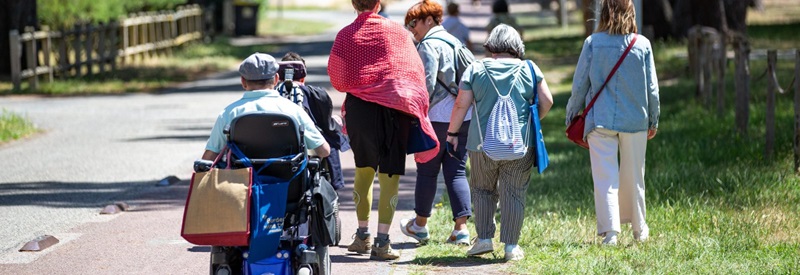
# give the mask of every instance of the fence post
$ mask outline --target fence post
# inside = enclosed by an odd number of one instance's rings
[[[129,25],[131,29],[131,40],[129,45],[128,46],[134,47],[138,45],[139,45],[139,25],[136,25],[134,20],[130,20],[133,22]],[[126,54],[126,56],[130,56],[130,60],[135,63],[136,57],[137,56],[129,54]],[[137,15],[133,14],[132,15],[133,19],[137,18]]]
[[[794,112],[795,110],[794,145],[793,147],[794,151],[794,171],[796,175],[800,173],[800,50],[796,50],[796,60],[794,78]]]
[[[61,39],[59,45],[58,44],[59,50],[59,56],[58,60],[59,66],[59,77],[63,79],[67,77],[69,73],[69,68],[68,44],[68,38],[70,34],[68,30],[63,30],[61,33]]]
[[[110,54],[110,63],[112,72],[116,71],[117,57],[119,54],[119,45],[118,43],[119,39],[119,35],[118,31],[120,26],[119,21],[111,21],[113,22],[109,25],[109,29],[111,38],[109,56]],[[127,42],[127,39],[124,40]]]
[[[29,79],[29,83],[30,89],[34,90],[39,88],[38,76],[36,72],[38,60],[37,61],[38,51],[35,36],[35,29],[32,27],[25,27],[25,32],[30,34],[31,38],[31,41],[26,41],[27,47],[26,49],[27,69],[31,71],[32,75]]]
[[[52,40],[51,36],[52,34],[50,31],[49,26],[41,26],[41,30],[45,33],[45,39],[43,47],[43,53],[44,63],[48,71],[47,77],[48,83],[52,83],[54,79],[54,68],[50,65],[52,64],[51,60],[52,56]]]
[[[204,21],[203,11],[200,7],[199,5],[195,4],[196,13],[197,13],[195,17],[196,27],[195,31],[200,34],[199,35],[199,40],[203,41],[202,40],[204,36]]]
[[[148,21],[149,21],[146,26],[148,30],[148,36],[149,44],[153,45],[157,45],[158,39],[156,33],[156,25],[155,27],[156,21],[156,16],[155,12],[149,12],[148,15]],[[158,48],[153,46],[149,52],[150,54],[151,59],[153,57],[157,58],[159,55]]]
[[[83,73],[82,72],[83,61],[82,60],[82,45],[81,40],[82,34],[82,27],[76,24],[73,28],[74,33],[73,46],[73,53],[74,57],[73,62],[74,62],[72,67],[74,68],[76,77],[81,77]]]
[[[119,22],[120,22],[122,41],[121,47],[120,51],[122,51],[122,64],[125,65],[128,61],[128,56],[126,50],[128,47],[130,42],[129,41],[129,31],[126,17],[122,17]]]
[[[725,77],[726,79],[727,63],[727,40],[726,35],[720,35],[720,41],[721,39],[720,47],[716,53],[718,56],[714,65],[715,65],[717,74],[717,117],[722,118],[724,114],[725,104],[726,84]]]
[[[777,86],[774,79],[777,59],[777,50],[768,50],[768,76],[770,76],[767,82],[766,117],[766,133],[765,156],[766,160],[772,159],[774,150],[775,136],[775,106]]]
[[[169,45],[166,48],[166,53],[169,57],[173,55],[172,48],[174,44],[174,40],[175,36],[172,31],[172,13],[164,13],[163,16],[162,26],[164,34],[164,40],[165,45]]]
[[[85,38],[84,45],[85,43],[86,61],[87,75],[91,77],[93,75],[94,53],[93,49],[94,35],[97,29],[93,25],[89,24],[84,25],[85,33]]]
[[[14,91],[19,91],[21,87],[21,63],[20,65],[21,59],[20,60],[21,53],[20,36],[18,30],[14,29],[9,31],[9,38],[11,70],[11,77]]]
[[[108,25],[104,23],[100,23],[97,28],[98,34],[98,47],[97,51],[98,61],[98,68],[101,75],[105,73],[105,69],[108,58],[106,51],[106,45],[107,41],[106,38],[106,33],[108,30]]]
[[[742,135],[746,134],[748,129],[749,111],[749,91],[750,79],[749,58],[750,48],[746,36],[740,34],[735,37],[734,47],[736,62],[735,82],[736,90],[736,98],[735,119],[737,132]]]

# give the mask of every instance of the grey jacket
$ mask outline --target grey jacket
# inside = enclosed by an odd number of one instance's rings
[[[630,52],[598,98],[593,108],[587,113],[583,139],[595,128],[603,128],[620,132],[633,133],[657,128],[660,114],[659,90],[651,43],[646,37],[639,35],[636,42]],[[568,125],[573,117],[578,115],[592,99],[599,89],[633,37],[633,34],[623,35],[610,35],[604,32],[600,32],[592,35],[585,40],[573,79],[572,93],[567,105],[566,114],[566,124]]]
[[[430,96],[430,106],[433,106],[445,98],[451,95],[448,90],[457,91],[459,83],[455,83],[456,75],[454,60],[454,49],[446,43],[437,39],[428,39],[429,37],[434,36],[442,37],[450,41],[458,42],[458,39],[449,34],[442,26],[435,26],[428,32],[417,47],[418,52],[425,68],[426,84],[428,92]],[[448,84],[448,87],[443,87],[439,82]]]

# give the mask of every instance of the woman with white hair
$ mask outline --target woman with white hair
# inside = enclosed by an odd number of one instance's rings
[[[537,96],[539,103],[539,119],[544,118],[552,106],[553,99],[541,70],[532,62],[523,60],[525,49],[519,33],[511,26],[502,23],[492,30],[483,46],[491,56],[469,66],[463,74],[459,92],[449,125],[448,132],[458,131],[470,106],[474,103],[466,148],[468,152],[471,168],[469,183],[472,196],[473,214],[478,239],[468,252],[468,256],[475,256],[495,251],[492,240],[496,232],[495,213],[499,199],[502,214],[501,219],[500,241],[505,243],[505,260],[521,260],[525,255],[518,245],[524,217],[525,198],[530,176],[535,162],[535,144],[529,127],[534,127],[531,123],[529,105],[533,100],[533,96]],[[522,139],[529,149],[523,157],[513,160],[493,160],[483,150],[481,133],[485,133],[494,106],[500,96],[501,92],[503,97],[510,96],[517,111],[516,118],[522,134]],[[454,137],[448,137],[446,142],[457,145],[458,139]]]

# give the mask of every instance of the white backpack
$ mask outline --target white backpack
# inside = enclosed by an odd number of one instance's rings
[[[484,69],[495,91],[497,92],[498,98],[494,105],[486,126],[486,135],[484,136],[480,128],[480,120],[478,120],[478,128],[482,143],[482,150],[489,158],[496,161],[505,160],[515,160],[524,157],[528,150],[528,146],[526,145],[521,132],[521,127],[518,118],[517,109],[511,97],[513,91],[509,91],[507,95],[502,95],[496,86],[492,77],[487,69],[484,65]],[[477,111],[477,105],[473,108]]]

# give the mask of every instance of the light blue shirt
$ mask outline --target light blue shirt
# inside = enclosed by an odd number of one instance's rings
[[[205,149],[219,154],[228,141],[223,132],[224,129],[229,126],[233,119],[238,116],[246,113],[255,112],[271,112],[285,114],[295,119],[304,130],[304,140],[307,148],[314,149],[324,144],[325,140],[309,116],[302,108],[291,101],[281,96],[278,91],[272,90],[246,91],[242,98],[228,105],[218,116],[212,130]]]
[[[646,37],[639,35],[635,44],[616,72],[605,86],[604,90],[599,96],[592,109],[587,113],[584,137],[595,128],[603,128],[619,132],[634,133],[657,128],[660,114],[659,90],[651,43]],[[566,124],[570,123],[571,119],[579,114],[598,92],[599,88],[604,82],[634,35],[612,35],[602,32],[593,34],[585,40],[573,79],[572,93],[567,105],[566,114]]]
[[[488,121],[493,108],[498,98],[498,92],[487,77],[486,68],[490,71],[497,89],[504,95],[511,93],[518,115],[518,124],[523,125],[521,132],[526,145],[531,146],[533,135],[529,135],[530,119],[529,105],[533,98],[533,81],[530,69],[526,61],[514,58],[487,58],[481,61],[476,61],[466,69],[460,86],[462,90],[471,90],[473,94],[477,108],[472,114],[466,148],[471,151],[482,151],[477,148],[481,143],[481,133],[485,135]],[[545,77],[537,65],[533,62],[537,83],[541,83]]]

